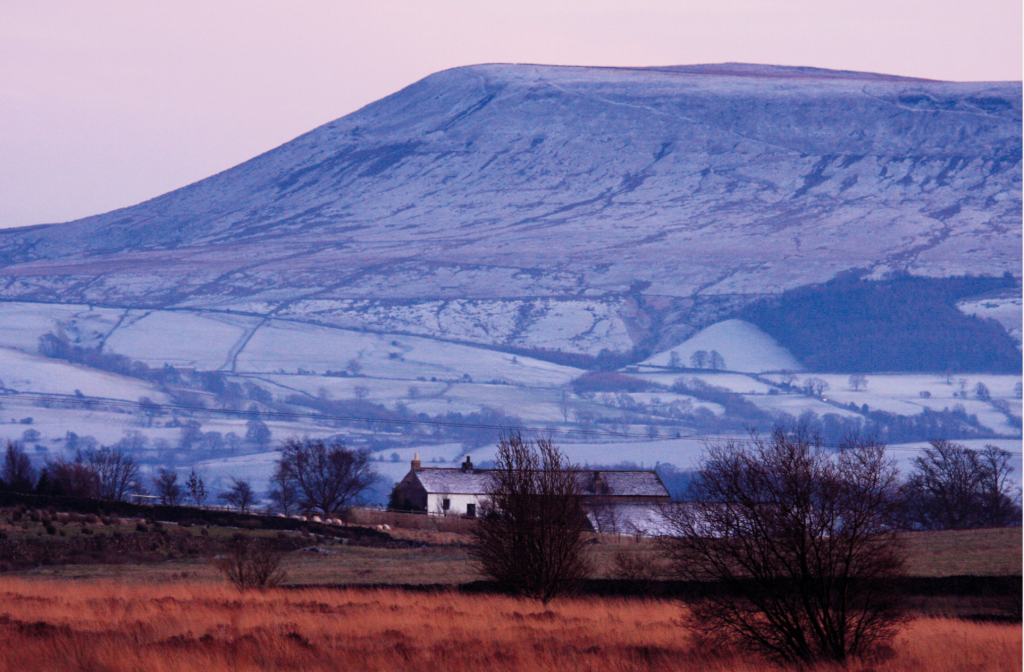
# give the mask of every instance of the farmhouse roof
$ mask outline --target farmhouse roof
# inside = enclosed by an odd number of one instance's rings
[[[580,470],[579,475],[584,495],[634,497],[668,497],[669,493],[655,471]],[[415,475],[428,493],[466,494],[483,495],[487,493],[491,479],[490,470],[477,470],[468,471],[457,468],[423,468],[414,470]]]
[[[424,489],[429,493],[466,494],[482,495],[487,492],[491,478],[489,472],[485,470],[476,470],[469,472],[454,468],[425,468],[414,471]]]

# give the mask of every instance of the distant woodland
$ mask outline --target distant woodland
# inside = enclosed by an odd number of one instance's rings
[[[1022,364],[1021,353],[999,323],[964,314],[955,307],[957,301],[1017,286],[1015,279],[1008,274],[1001,277],[972,276],[930,278],[901,274],[882,281],[867,281],[854,276],[840,277],[824,284],[801,287],[745,307],[739,317],[755,324],[792,352],[808,370],[828,372],[900,371],[907,372],[934,371],[1010,373],[1019,372]]]

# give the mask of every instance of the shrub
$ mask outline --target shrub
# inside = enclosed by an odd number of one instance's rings
[[[279,549],[273,540],[245,538],[236,538],[233,541],[231,554],[217,560],[216,566],[239,591],[255,589],[262,591],[279,585],[287,577],[282,567],[285,553]]]

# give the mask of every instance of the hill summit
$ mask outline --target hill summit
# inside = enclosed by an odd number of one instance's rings
[[[452,333],[441,315],[455,302],[468,321],[495,322],[479,340],[544,347],[553,329],[571,332],[559,343],[582,339],[567,349],[621,349],[660,328],[669,342],[760,296],[826,280],[851,269],[870,277],[896,271],[927,275],[1021,273],[1021,83],[952,83],[816,69],[734,64],[648,68],[607,68],[493,64],[457,68],[436,74],[225,172],[138,205],[69,223],[0,232],[4,299],[159,308],[210,308],[379,330],[401,330],[472,340],[478,337]]]

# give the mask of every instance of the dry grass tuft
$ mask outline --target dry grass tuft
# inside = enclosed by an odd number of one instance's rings
[[[197,583],[162,585],[28,581],[9,578],[0,581],[0,670],[105,670],[109,672],[203,670],[380,670],[523,671],[732,670],[739,672],[776,669],[763,661],[726,651],[700,651],[681,625],[681,605],[657,600],[563,599],[548,605],[502,597],[378,590],[279,590],[240,594],[228,586]],[[854,662],[847,670],[883,672],[914,669],[948,672],[970,669],[1018,671],[1021,667],[1021,627],[931,619],[916,620],[896,642],[890,660]]]

